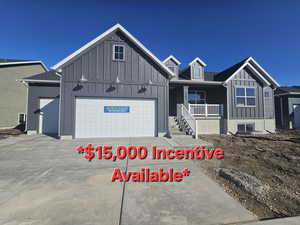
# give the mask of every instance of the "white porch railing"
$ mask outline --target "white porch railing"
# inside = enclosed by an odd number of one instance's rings
[[[219,116],[223,116],[223,105],[221,104],[189,104],[189,111],[192,116],[197,116],[210,117]]]
[[[177,120],[179,123],[180,128],[184,130],[186,132],[191,135],[194,135],[196,139],[198,138],[197,131],[197,127],[195,119],[190,113],[186,107],[182,104],[177,104]]]

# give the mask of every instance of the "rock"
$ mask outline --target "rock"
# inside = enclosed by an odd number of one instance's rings
[[[217,175],[221,177],[238,186],[249,193],[257,197],[261,197],[267,193],[270,188],[269,186],[264,184],[259,180],[255,177],[246,173],[229,169],[221,168],[217,168],[216,171]]]

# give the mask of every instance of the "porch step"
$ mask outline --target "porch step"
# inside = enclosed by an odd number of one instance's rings
[[[176,117],[169,117],[169,128],[171,135],[172,136],[177,135],[181,136],[182,135],[187,135],[186,133],[180,130],[176,121],[175,122]]]

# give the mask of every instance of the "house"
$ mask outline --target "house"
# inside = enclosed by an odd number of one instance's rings
[[[300,128],[300,86],[288,86],[284,87],[279,87],[275,92],[275,99],[276,119],[276,127],[282,129],[295,129]]]
[[[49,134],[57,134],[63,139],[93,137],[160,136],[169,134],[169,118],[175,117],[180,126],[185,132],[196,136],[203,133],[217,133],[261,131],[275,131],[274,101],[273,92],[280,85],[251,57],[219,73],[205,71],[206,64],[198,57],[191,61],[184,70],[180,70],[180,61],[171,55],[162,62],[123,27],[117,24],[53,66],[52,71],[25,78],[24,82],[28,83],[28,121],[27,130],[28,134],[44,133]]]
[[[274,91],[280,85],[251,57],[244,60],[221,72],[206,72],[205,69],[206,64],[199,58],[192,60],[185,69],[177,74],[170,81],[170,115],[178,117],[178,121],[183,117],[189,118],[182,122],[181,126],[193,135],[198,134],[207,134],[258,132],[267,132],[265,131],[275,132]],[[168,61],[173,61],[174,65],[178,65],[172,56]]]
[[[47,71],[46,66],[40,61],[27,60],[11,59],[5,59],[1,58],[0,61],[0,74],[1,78],[0,87],[0,129],[13,128],[24,124],[26,120],[27,92],[27,88],[21,83],[15,81],[25,77]]]

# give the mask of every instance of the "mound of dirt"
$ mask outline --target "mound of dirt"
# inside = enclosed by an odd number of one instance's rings
[[[268,218],[300,215],[300,133],[296,131],[290,132],[286,131],[278,134],[247,136],[208,135],[206,135],[200,138],[215,145],[213,146],[224,149],[224,159],[215,163],[211,161],[194,161],[202,168],[214,179],[223,186],[226,191],[241,202],[245,207],[256,214],[259,218]]]

